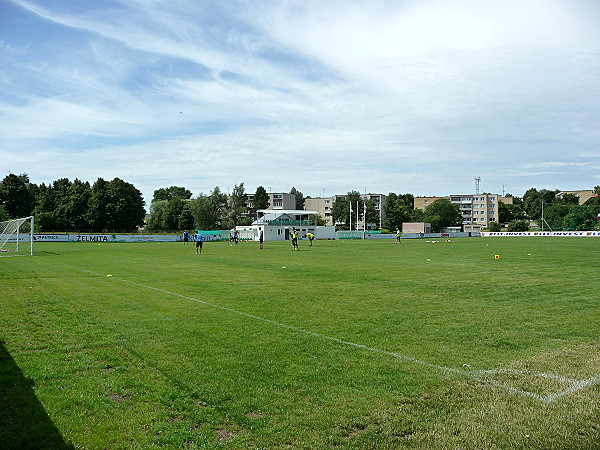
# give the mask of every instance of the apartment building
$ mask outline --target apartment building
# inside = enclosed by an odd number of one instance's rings
[[[306,198],[304,204],[304,209],[307,210],[317,211],[318,215],[325,220],[327,226],[333,226],[332,210],[334,199],[333,197],[318,197],[316,198]]]
[[[499,203],[512,204],[512,197],[503,197],[497,194],[468,194],[464,195],[452,195],[444,197],[414,197],[414,208],[424,209],[438,199],[448,199],[454,204],[458,205],[463,218],[463,225],[477,225],[481,228],[486,227],[491,222],[499,220]]]
[[[578,197],[579,199],[579,205],[583,205],[586,201],[593,197],[597,197],[597,194],[592,190],[576,190],[574,191],[562,191],[557,194],[556,193],[556,197],[561,198],[566,194],[572,194]]]
[[[269,199],[269,205],[267,209],[272,210],[296,210],[296,198],[294,194],[286,193],[268,193]],[[256,209],[254,205],[254,194],[247,194],[245,207],[247,211],[247,216],[252,217],[256,217]]]

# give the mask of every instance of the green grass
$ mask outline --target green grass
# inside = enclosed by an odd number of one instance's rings
[[[423,240],[387,241],[317,241],[311,249],[301,240],[301,252],[292,252],[288,242],[267,242],[260,252],[257,243],[206,243],[202,255],[196,256],[192,245],[161,243],[130,244],[38,243],[35,257],[0,258],[0,441],[11,447],[144,448],[577,448],[597,448],[600,437],[600,367],[600,281],[598,274],[599,238],[469,238],[431,244]],[[570,384],[563,379],[592,380],[587,386],[565,393]]]

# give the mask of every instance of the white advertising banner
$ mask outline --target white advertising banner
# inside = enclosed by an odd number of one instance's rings
[[[177,242],[181,239],[179,235],[129,235],[107,234],[34,234],[33,236],[34,242],[91,242],[95,243],[110,242]],[[20,240],[26,241],[30,240],[28,235],[20,236]]]
[[[600,231],[529,231],[527,232],[481,232],[481,237],[600,237]]]
[[[179,241],[179,235],[137,235],[93,234],[79,234],[75,235],[69,235],[69,241],[73,242],[95,242],[99,243],[106,242],[175,242]]]
[[[34,242],[68,242],[69,240],[69,235],[67,234],[34,234],[33,236]]]

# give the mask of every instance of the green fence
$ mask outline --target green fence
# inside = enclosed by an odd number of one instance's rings
[[[336,234],[336,239],[364,239],[364,235],[363,231],[337,231]]]

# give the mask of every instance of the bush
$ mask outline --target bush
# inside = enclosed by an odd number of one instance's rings
[[[490,222],[487,228],[490,232],[499,232],[502,230],[502,226],[500,223],[493,221],[491,222]]]
[[[516,232],[529,231],[529,224],[526,220],[523,220],[519,221],[511,222],[508,226],[508,231],[511,232]]]

